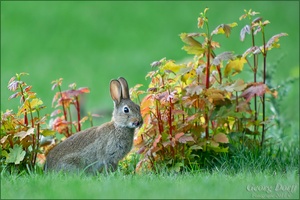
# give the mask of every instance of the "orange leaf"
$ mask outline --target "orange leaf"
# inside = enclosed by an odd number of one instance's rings
[[[140,106],[142,116],[147,116],[145,115],[149,114],[150,111],[154,101],[154,95],[150,94],[145,97],[143,99]]]
[[[215,142],[222,143],[228,143],[229,141],[226,135],[227,134],[221,133],[217,133],[219,134],[214,135],[214,137],[213,137]]]

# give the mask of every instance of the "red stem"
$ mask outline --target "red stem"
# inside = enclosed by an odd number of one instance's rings
[[[28,119],[26,110],[25,108],[24,115],[24,122],[27,127],[28,125]],[[22,97],[23,104],[25,101],[24,92],[22,87],[20,84],[20,88]]]
[[[211,50],[210,45],[211,47],[210,40],[208,40],[207,55],[206,54],[207,58],[206,73],[206,89],[209,89],[210,85],[209,81],[210,75],[210,60],[211,52],[210,52]],[[207,112],[209,111],[206,111],[205,116],[206,127],[205,129],[206,139],[210,138],[209,137],[209,127],[208,114]]]
[[[77,115],[78,127],[78,131],[81,131],[81,127],[80,120],[81,116],[80,118],[80,106],[78,96],[76,96],[75,99],[75,106],[77,111]]]
[[[58,85],[59,90],[62,102],[63,113],[64,113],[65,120],[66,122],[68,118],[67,117],[67,113],[65,107],[64,100],[60,86]],[[68,127],[66,130],[67,137],[69,137],[70,136],[69,129]]]
[[[161,116],[160,111],[158,106],[158,102],[156,99],[156,109],[157,115],[158,125],[159,133],[160,135],[163,131],[163,128],[161,124]]]

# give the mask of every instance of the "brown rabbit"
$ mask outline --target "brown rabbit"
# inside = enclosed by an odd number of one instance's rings
[[[121,77],[117,80],[111,80],[110,85],[110,93],[114,103],[114,109],[111,121],[97,127],[92,127],[77,133],[68,138],[53,148],[48,154],[46,158],[45,171],[63,171],[76,172],[85,171],[91,173],[95,173],[100,172],[104,168],[106,172],[111,171],[115,171],[117,168],[118,162],[125,157],[132,147],[135,128],[140,127],[143,122],[140,112],[140,108],[138,105],[131,101],[127,82],[124,78]]]

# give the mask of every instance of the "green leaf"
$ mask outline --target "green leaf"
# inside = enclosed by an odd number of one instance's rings
[[[180,37],[184,43],[188,44],[188,46],[184,46],[183,49],[189,54],[201,55],[202,54],[206,51],[205,50],[202,46],[202,44],[193,38],[193,36],[197,36],[199,35],[183,33],[179,35],[181,36]]]
[[[11,148],[10,147],[8,155],[6,155],[6,163],[9,163],[20,164],[21,160],[22,162],[24,158],[26,153],[22,148],[22,146],[20,146],[16,144],[17,145],[14,145],[13,149]]]
[[[43,136],[53,136],[55,133],[55,131],[48,129],[43,130],[41,133]]]

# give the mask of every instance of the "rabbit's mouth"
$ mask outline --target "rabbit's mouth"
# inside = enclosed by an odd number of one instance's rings
[[[142,126],[143,122],[138,120],[132,122],[130,122],[129,125],[130,128],[137,128]]]

